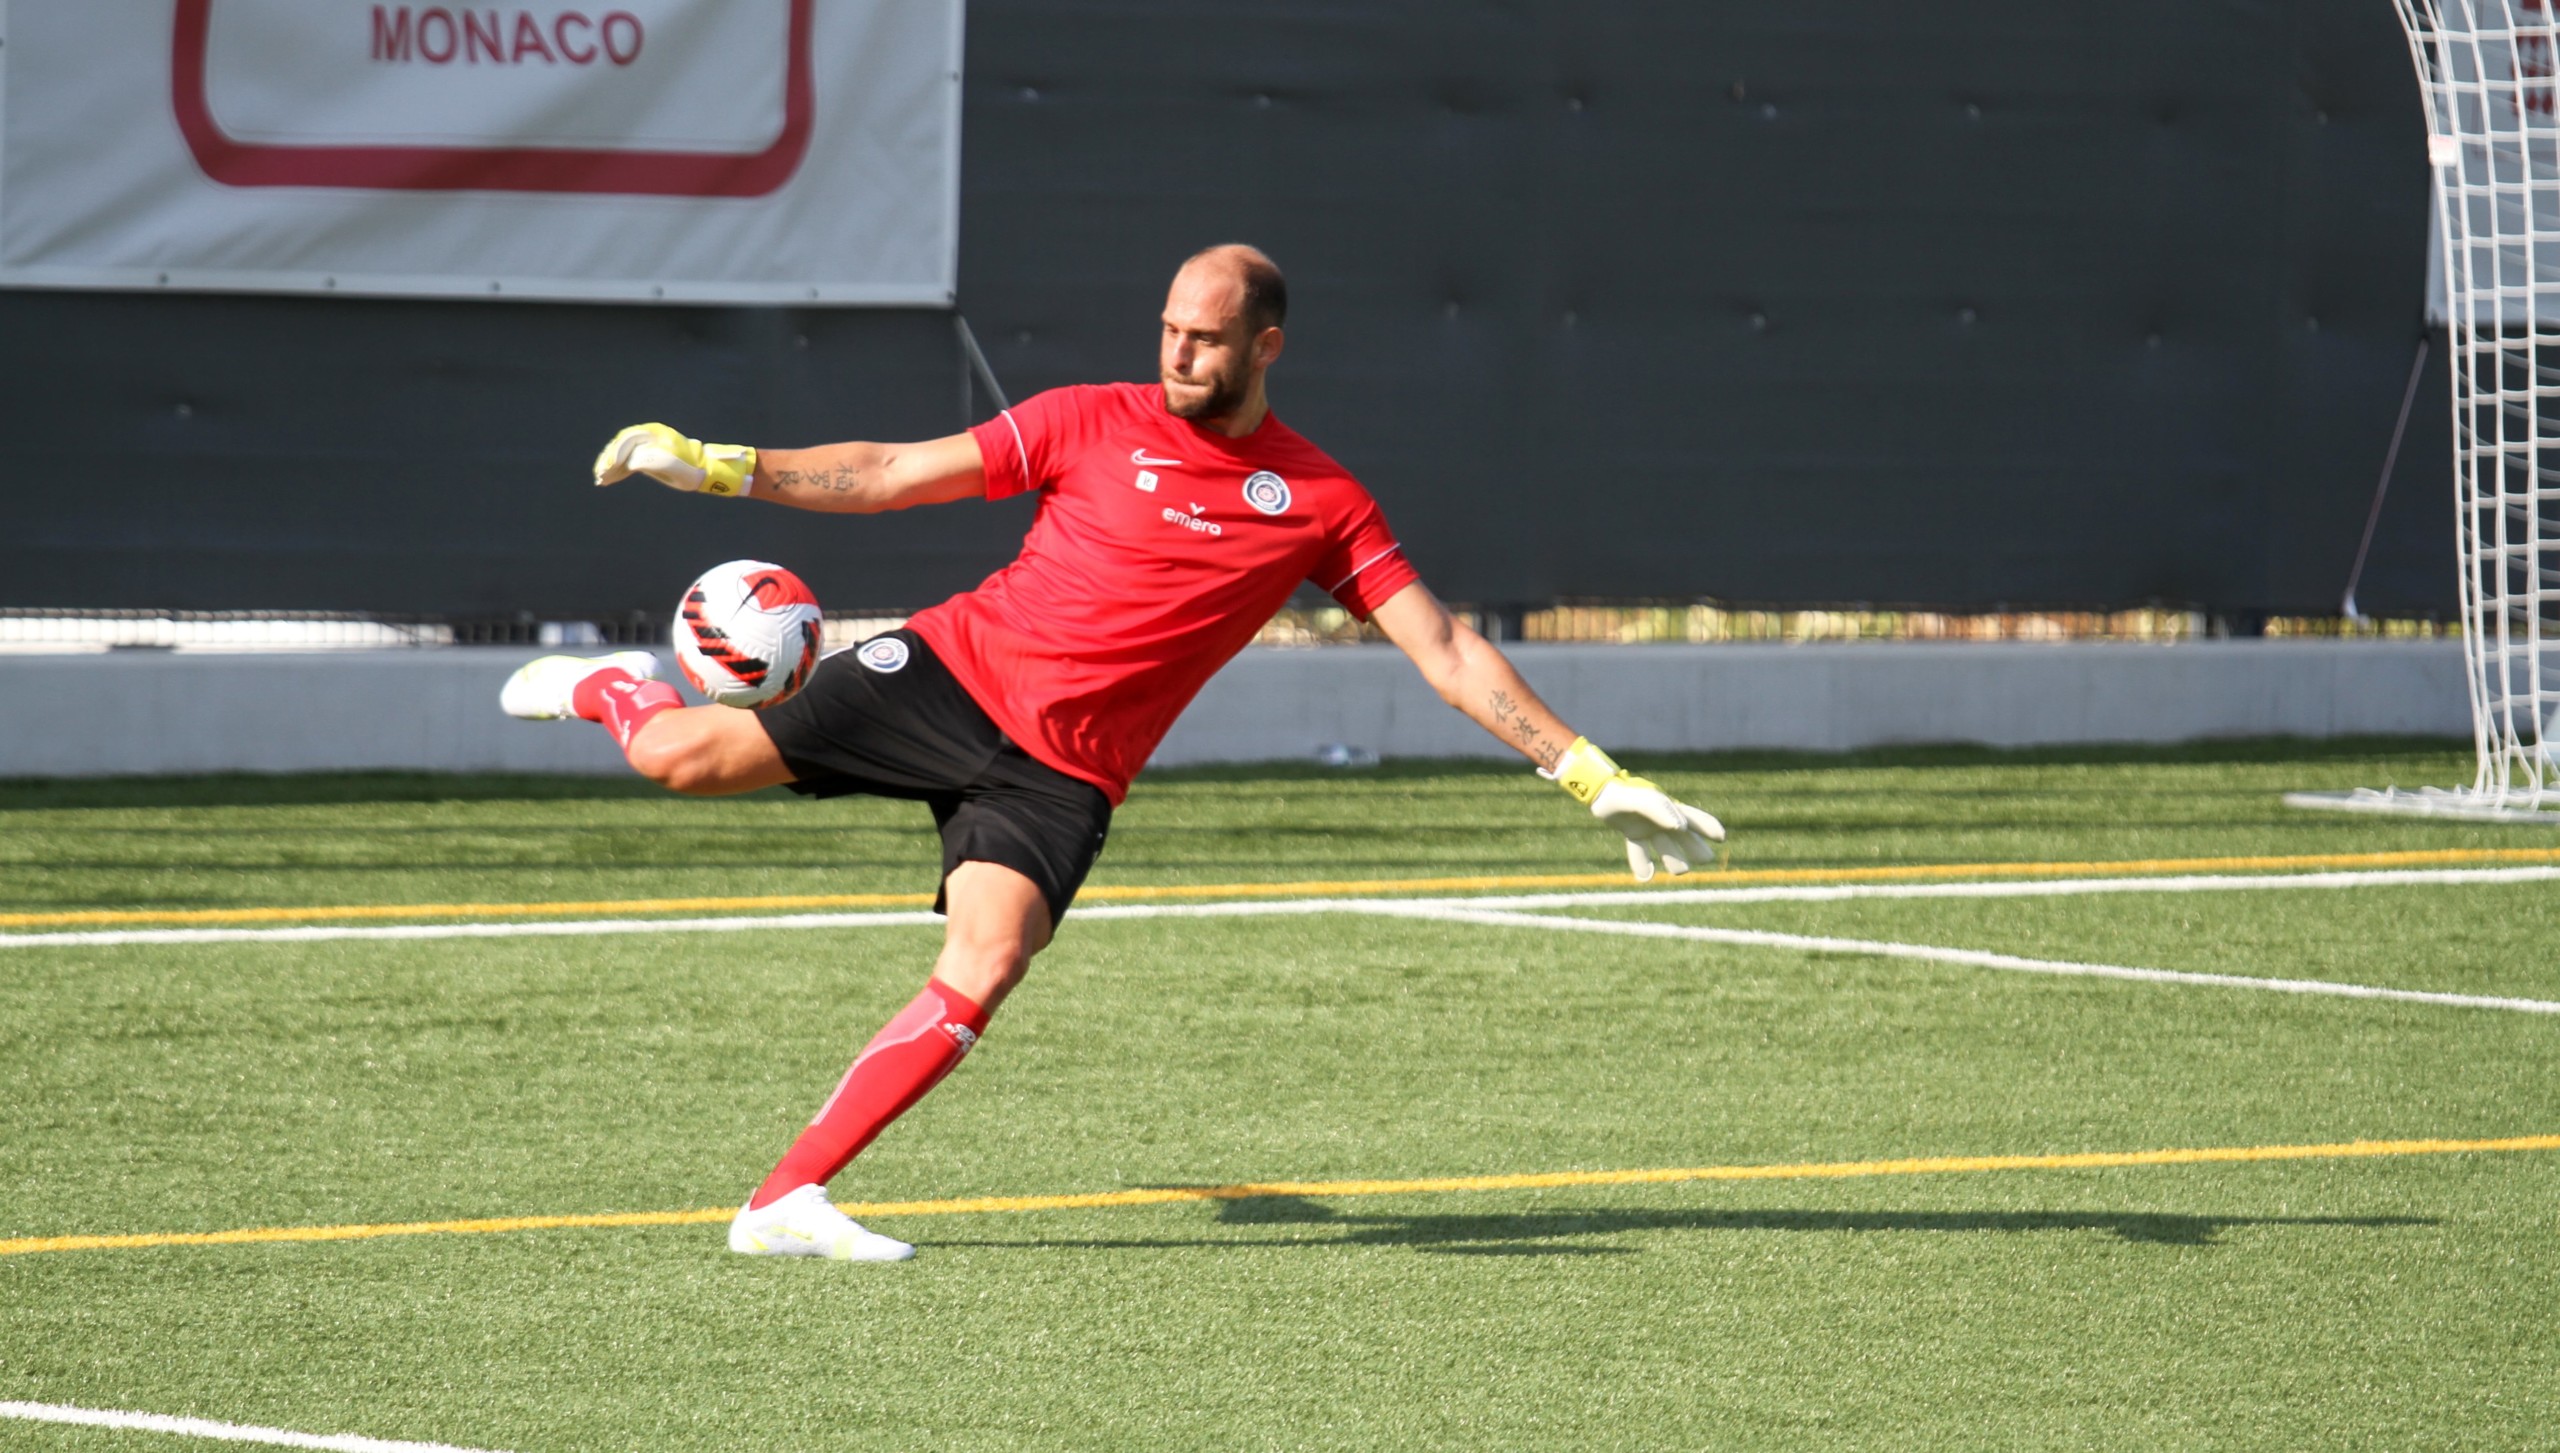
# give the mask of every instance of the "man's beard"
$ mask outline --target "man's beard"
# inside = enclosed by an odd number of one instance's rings
[[[1207,392],[1188,404],[1179,402],[1169,385],[1163,389],[1164,410],[1174,417],[1190,420],[1225,418],[1237,413],[1245,402],[1248,378],[1241,369],[1234,374],[1198,381],[1207,385]]]

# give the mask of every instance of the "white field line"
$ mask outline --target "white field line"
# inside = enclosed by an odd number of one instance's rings
[[[1615,891],[1437,898],[1320,898],[1176,904],[1109,904],[1077,909],[1078,920],[1238,917],[1349,913],[1816,951],[1850,952],[2025,972],[2560,1014],[2560,1003],[2316,981],[2209,974],[2029,958],[1958,948],[1758,931],[1537,915],[1509,910],[1579,906],[1646,906],[1889,898],[2057,896],[2080,893],[2237,891],[2527,882],[2560,878],[2560,867],[2516,867],[2117,879]],[[585,936],[934,926],[942,920],[926,910],[692,918],[274,928],[142,929],[0,935],[0,948]]]
[[[1631,889],[1533,895],[1274,899],[1175,904],[1101,904],[1073,909],[1075,921],[1196,917],[1282,916],[1379,910],[1381,906],[1449,904],[1483,910],[1596,906],[1699,905],[1882,898],[2064,896],[2073,894],[2354,888],[2368,886],[2495,884],[2560,879],[2560,866],[2479,869],[2415,869],[2260,875],[1773,887],[1726,889]],[[412,940],[846,929],[940,925],[941,917],[923,910],[654,918],[357,926],[134,929],[0,934],[0,949],[57,947],[364,940]]]
[[[945,919],[925,909],[659,919],[607,919],[522,922],[273,928],[142,929],[0,934],[0,949],[82,946],[157,945],[253,942],[296,942],[620,935],[941,926]],[[1290,916],[1360,911],[1385,899],[1309,898],[1194,904],[1099,905],[1071,910],[1074,921],[1176,917]]]
[[[2210,875],[1929,883],[1896,883],[1564,892],[1464,898],[1466,905],[1491,909],[1528,909],[1624,904],[1711,905],[1774,902],[1825,902],[1861,899],[2001,898],[2103,894],[2360,888],[2376,886],[2492,884],[2560,880],[2560,867],[2534,866],[2473,869],[2401,869],[2288,874]]]
[[[57,946],[96,946],[360,940],[419,940],[719,932],[940,925],[943,918],[926,910],[669,919],[619,919],[484,923],[444,923],[385,926],[320,926],[265,929],[230,928],[115,930],[0,935],[0,949]]]
[[[2397,989],[2326,981],[2197,973],[2022,957],[1983,951],[1905,943],[1488,910],[1459,902],[1372,902],[1361,910],[1374,915],[1497,926],[1654,938],[1807,951],[1853,953],[2019,972],[2406,1002],[2560,1015],[2560,1002]]]
[[[439,1443],[379,1439],[355,1435],[320,1435],[201,1419],[116,1410],[104,1410],[0,1400],[0,1418],[166,1434],[232,1442],[354,1453],[488,1453]]]

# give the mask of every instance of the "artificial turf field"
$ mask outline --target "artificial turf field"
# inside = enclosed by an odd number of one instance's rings
[[[2560,1134],[2560,1014],[2045,974],[1821,950],[1341,912],[1259,916],[1073,917],[965,1066],[838,1180],[837,1200],[864,1203],[1590,1172],[1586,1182],[1459,1190],[1353,1186],[1054,1208],[866,1215],[923,1251],[888,1268],[730,1257],[718,1225],[925,969],[937,935],[922,925],[460,938],[61,944],[0,949],[0,1399],[501,1450],[1185,1448],[2513,1448],[2560,1445],[2560,1150],[2511,1144]],[[154,930],[232,910],[234,927],[543,924],[801,911],[773,905],[602,910],[595,903],[929,893],[936,856],[920,807],[850,800],[674,801],[622,782],[357,777],[0,785],[0,935]],[[2283,790],[2467,781],[2468,754],[2432,743],[2066,753],[1908,752],[1846,757],[1629,757],[1733,828],[1730,868],[1683,884],[2022,878],[2017,865],[2285,858],[2282,864],[2052,870],[2050,878],[2311,872],[2344,855],[2444,866],[2560,865],[2560,833],[2290,811]],[[1975,949],[2068,962],[2560,1001],[2560,881],[2508,879],[2210,891],[1580,905],[1534,913]],[[1150,774],[1122,812],[1087,901],[1099,906],[1396,894],[1346,882],[1601,875],[1619,861],[1616,839],[1520,769],[1393,763],[1368,773],[1238,769]],[[2446,1140],[2511,1142],[2464,1152],[1618,1182],[1617,1171]],[[43,1250],[50,1239],[695,1210],[657,1224]],[[0,1420],[0,1448],[185,1448],[168,1434]],[[591,904],[513,915],[434,905]]]

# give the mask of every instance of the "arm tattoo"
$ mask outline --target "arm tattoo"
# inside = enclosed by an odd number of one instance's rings
[[[1497,727],[1508,731],[1526,753],[1543,768],[1552,768],[1561,755],[1561,748],[1552,743],[1530,721],[1514,699],[1506,691],[1494,690],[1487,701]]]
[[[821,469],[778,469],[772,475],[776,485],[784,489],[804,489],[825,493],[851,493],[861,485],[860,471],[852,465],[839,464]]]

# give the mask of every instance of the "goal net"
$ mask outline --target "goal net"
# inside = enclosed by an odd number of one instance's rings
[[[2471,788],[2296,797],[2298,805],[2560,822],[2560,527],[2560,114],[2560,39],[2552,0],[2394,0],[2409,42],[2424,102],[2434,199],[2436,272],[2428,311],[2447,328],[2451,364],[2460,602],[2475,739],[2476,775]]]

